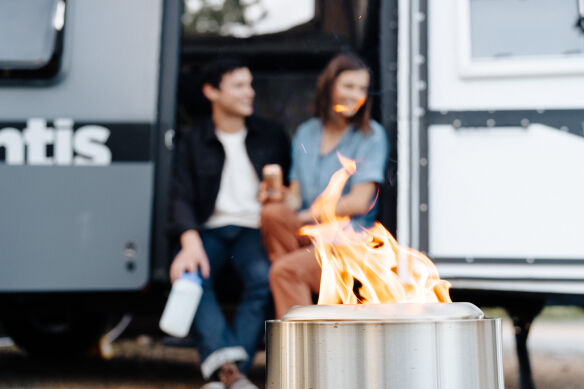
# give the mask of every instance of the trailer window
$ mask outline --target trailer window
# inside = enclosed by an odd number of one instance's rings
[[[2,0],[0,4],[0,79],[43,79],[50,78],[56,75],[60,66],[60,59],[62,48],[62,33],[64,25],[65,0]]]
[[[247,1],[225,0],[186,0],[183,21],[186,32],[192,34],[213,34],[226,36],[245,37],[264,34],[281,32],[310,21],[314,18],[315,10],[314,0],[275,0],[267,1],[257,0]]]
[[[521,0],[470,0],[470,17],[471,53],[472,59],[510,58],[517,57],[582,56],[584,52],[584,35],[581,30],[576,24],[580,16],[577,1]]]
[[[281,37],[288,38],[292,36],[312,39],[316,36],[328,38],[329,44],[342,43],[358,47],[363,43],[369,10],[371,6],[371,0],[336,0],[332,1],[316,0],[184,0],[184,11],[182,19],[184,36],[189,40],[206,41],[213,40],[214,44],[220,41],[230,44],[230,39],[240,40],[259,37],[265,42],[270,39],[274,41]],[[314,49],[320,48],[318,43]]]

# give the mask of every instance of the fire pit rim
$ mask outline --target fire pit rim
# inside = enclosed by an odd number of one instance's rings
[[[472,303],[403,303],[401,304],[327,305],[295,306],[289,310],[280,321],[285,322],[295,322],[299,321],[312,322],[388,322],[426,322],[468,320],[479,320],[485,318],[484,313]]]

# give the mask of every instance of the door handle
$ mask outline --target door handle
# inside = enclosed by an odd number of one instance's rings
[[[165,132],[164,137],[164,141],[165,145],[168,150],[172,150],[174,146],[174,142],[175,130],[173,129],[169,129]]]

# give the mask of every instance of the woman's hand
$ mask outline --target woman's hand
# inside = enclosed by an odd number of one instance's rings
[[[341,198],[338,203],[335,212],[336,216],[351,216],[364,214],[368,212],[373,203],[372,199],[376,189],[377,189],[377,184],[373,182],[366,182],[354,186],[349,193]],[[298,212],[298,219],[302,225],[309,224],[316,222],[320,222],[320,215],[314,213],[310,208],[302,211]]]
[[[339,201],[336,208],[336,216],[351,216],[364,214],[368,212],[373,204],[373,197],[377,189],[377,184],[374,182],[366,182],[352,186],[348,194],[344,195]]]
[[[302,206],[302,201],[300,191],[300,187],[298,181],[292,181],[289,188],[285,188],[284,195],[284,201],[286,206],[293,211],[297,211]]]
[[[303,225],[315,223],[315,218],[311,210],[310,209],[306,209],[301,211],[297,214],[299,222]]]

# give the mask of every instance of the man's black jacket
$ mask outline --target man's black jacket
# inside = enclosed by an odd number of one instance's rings
[[[225,157],[223,146],[215,135],[215,128],[213,123],[209,118],[183,134],[177,142],[175,154],[174,169],[171,192],[171,216],[172,220],[171,229],[172,234],[176,239],[185,231],[191,229],[199,230],[213,213],[219,189]],[[246,119],[246,126],[248,131],[245,141],[247,153],[260,181],[262,177],[262,167],[267,164],[278,164],[282,166],[284,178],[287,179],[290,163],[290,143],[287,135],[281,126],[255,117]]]

